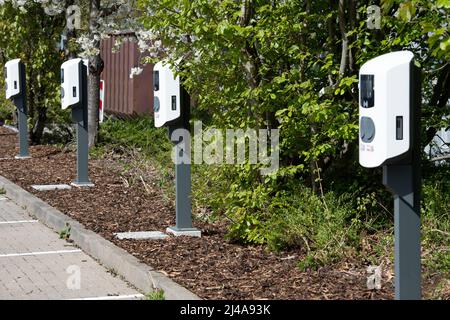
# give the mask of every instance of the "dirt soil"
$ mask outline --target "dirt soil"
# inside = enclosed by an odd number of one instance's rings
[[[301,271],[298,267],[298,262],[302,257],[301,252],[270,253],[262,247],[235,244],[225,240],[225,226],[221,223],[210,224],[196,221],[195,225],[202,230],[202,238],[170,237],[164,240],[141,241],[122,241],[115,238],[113,233],[131,231],[163,231],[174,223],[175,214],[173,205],[167,201],[158,185],[156,172],[154,181],[147,181],[145,188],[143,183],[128,184],[120,163],[113,157],[90,161],[90,175],[94,188],[40,192],[33,190],[30,185],[41,184],[71,183],[76,175],[76,154],[51,146],[34,146],[30,148],[32,158],[25,160],[14,160],[18,150],[16,134],[0,126],[0,174],[38,197],[135,256],[155,269],[163,273],[204,299],[393,299],[392,279],[383,282],[382,290],[373,291],[366,289],[367,265],[361,261],[344,261],[336,265],[324,267],[316,271]]]

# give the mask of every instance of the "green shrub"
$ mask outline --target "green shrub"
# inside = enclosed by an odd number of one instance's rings
[[[0,124],[11,124],[13,118],[13,114],[15,111],[15,109],[13,105],[10,100],[6,99],[4,94],[0,94]],[[5,87],[4,80],[3,68],[0,68],[0,89],[3,93]]]
[[[212,166],[204,165],[195,165],[193,172],[193,198],[195,206],[204,206],[208,208],[213,212],[211,219],[220,218],[225,218],[231,222],[228,237],[230,240],[243,243],[247,243],[262,244],[267,242],[266,232],[264,224],[270,216],[268,209],[271,202],[274,188],[274,182],[262,183],[257,165],[216,165]]]
[[[376,212],[380,210],[375,194],[364,195],[346,194],[340,196],[336,193],[328,192],[322,197],[314,193],[300,181],[295,184],[281,185],[275,177],[258,177],[257,166],[225,166],[199,166],[194,179],[194,192],[196,203],[208,206],[214,212],[213,217],[221,217],[231,221],[227,238],[242,243],[265,244],[271,250],[277,251],[300,248],[307,257],[300,262],[301,267],[312,268],[338,260],[348,253],[355,252],[360,243],[360,234],[362,230],[375,230]]]
[[[7,101],[1,101],[3,99],[0,99],[0,122],[2,124],[10,124],[12,123],[14,111],[15,111],[13,106]]]

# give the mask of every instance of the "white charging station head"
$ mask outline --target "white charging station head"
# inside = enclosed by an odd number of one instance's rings
[[[175,77],[168,64],[164,62],[159,62],[154,66],[153,73],[154,95],[154,111],[155,127],[161,127],[169,122],[179,118],[181,114],[180,100],[181,96],[180,80],[179,76]]]
[[[21,88],[22,86],[21,81],[22,81],[20,73],[20,69],[21,59],[15,59],[7,62],[4,69],[5,76],[5,80],[6,98],[9,99],[21,94]]]
[[[61,93],[62,109],[66,109],[69,107],[77,105],[81,102],[81,83],[82,71],[80,61],[81,63],[83,59],[77,58],[66,61],[62,64],[61,69]]]
[[[408,51],[399,51],[379,56],[367,62],[361,67],[359,75],[359,123],[360,127],[359,142],[359,162],[363,167],[372,168],[381,166],[389,163],[409,152],[411,148],[411,112],[414,108],[412,98],[412,71],[414,54]]]

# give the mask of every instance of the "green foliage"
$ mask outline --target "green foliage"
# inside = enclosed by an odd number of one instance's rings
[[[144,18],[146,24],[162,35],[164,43],[174,52],[173,59],[185,57],[186,71],[181,73],[185,76],[186,84],[198,99],[197,114],[205,119],[205,112],[215,125],[223,127],[277,127],[281,129],[281,151],[286,162],[306,162],[310,160],[338,154],[344,140],[356,139],[356,97],[351,95],[351,89],[355,87],[356,79],[354,75],[340,79],[338,56],[322,47],[327,41],[327,33],[325,28],[328,12],[324,11],[328,4],[321,3],[317,5],[317,12],[307,14],[300,2],[288,1],[272,6],[267,1],[255,2],[252,22],[244,25],[238,22],[241,9],[239,3],[232,1],[193,1],[189,2],[177,1],[149,2],[143,1],[155,14]],[[335,85],[337,94],[320,98],[319,90],[330,86],[329,77]],[[183,34],[191,34],[195,41],[185,43],[179,40]],[[296,166],[297,170],[307,175],[309,166]],[[311,30],[317,31],[314,37],[310,36]]]
[[[12,122],[13,116],[15,109],[13,105],[8,101],[4,100],[0,95],[0,123],[5,124],[11,124]]]
[[[385,13],[393,13],[398,17],[398,21],[402,27],[413,28],[404,33],[411,33],[415,28],[425,36],[431,56],[449,61],[450,57],[450,38],[448,20],[450,17],[450,1],[448,0],[386,0],[381,0],[382,7]]]
[[[13,118],[13,113],[15,109],[11,101],[7,100],[3,94],[0,94],[0,123],[12,124],[11,123],[11,122]],[[4,88],[4,72],[3,68],[0,68],[0,88]]]
[[[383,9],[382,29],[378,31],[368,29],[366,23],[367,5],[358,3],[355,17],[351,13],[351,8],[345,7],[343,17],[339,17],[338,6],[330,6],[328,1],[315,1],[309,6],[300,1],[286,1],[274,3],[269,1],[253,1],[246,6],[250,15],[248,22],[242,16],[242,3],[233,1],[193,1],[167,0],[158,2],[141,0],[139,4],[153,13],[143,17],[144,24],[162,37],[164,45],[170,50],[169,59],[173,62],[183,57],[184,70],[178,70],[184,77],[186,85],[197,99],[195,114],[204,120],[211,120],[211,124],[222,127],[277,127],[281,129],[281,148],[283,162],[288,164],[301,175],[314,175],[308,162],[330,158],[341,159],[343,147],[349,143],[352,151],[357,135],[357,71],[360,64],[377,55],[391,51],[407,49],[417,53],[418,63],[426,70],[435,70],[448,60],[448,50],[441,50],[447,40],[437,44],[431,39],[448,38],[448,12],[446,1],[382,1]],[[427,125],[438,127],[445,109],[427,105]],[[338,19],[345,19],[344,27],[349,43],[349,50],[346,59],[342,60],[342,35],[336,34]],[[439,74],[431,72],[424,75],[425,101],[430,101],[432,86]],[[440,26],[439,30],[430,30],[424,27],[428,23]]]

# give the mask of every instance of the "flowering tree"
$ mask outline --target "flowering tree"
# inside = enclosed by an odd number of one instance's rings
[[[58,70],[64,59],[56,48],[56,42],[63,29],[64,20],[62,16],[50,16],[45,14],[41,6],[37,4],[30,5],[26,11],[15,8],[9,3],[0,7],[0,59],[1,63],[14,58],[20,58],[26,63],[28,96],[28,111],[30,122],[30,137],[33,143],[40,143],[48,118],[58,119],[58,122],[67,122],[68,116],[56,107],[59,103],[59,88],[60,76]],[[5,107],[1,104],[0,108]]]
[[[120,31],[134,31],[136,35],[134,41],[138,41],[143,50],[148,50],[148,46],[144,43],[149,39],[148,33],[142,30],[138,17],[139,13],[136,9],[135,0],[0,0],[0,5],[8,3],[25,14],[32,4],[41,4],[46,14],[52,16],[69,16],[70,10],[74,5],[78,7],[81,13],[86,12],[90,14],[81,14],[82,24],[79,30],[72,29],[66,30],[66,34],[69,41],[76,37],[76,41],[80,48],[79,56],[89,60],[88,93],[88,107],[89,145],[93,146],[97,140],[98,124],[98,115],[100,76],[104,66],[100,54],[100,47],[102,39]],[[132,69],[132,75],[141,73],[140,68]],[[66,51],[66,57],[73,56],[73,52]],[[56,41],[60,39],[53,39]]]

